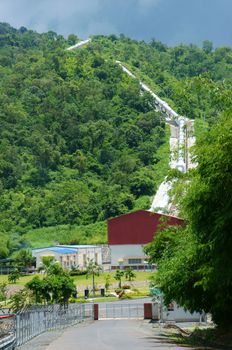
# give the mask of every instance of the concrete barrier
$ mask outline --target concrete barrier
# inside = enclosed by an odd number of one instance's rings
[[[182,307],[178,306],[175,302],[171,303],[168,307],[162,306],[162,308],[160,304],[156,303],[153,304],[153,320],[158,320],[164,322],[205,322],[206,318],[204,312],[200,313],[199,312],[195,312],[191,313],[190,311],[186,310]]]

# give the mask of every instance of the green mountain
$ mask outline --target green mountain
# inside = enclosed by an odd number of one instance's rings
[[[217,116],[223,111],[232,108],[232,49],[227,47],[213,50],[210,42],[204,42],[202,49],[192,45],[169,48],[156,40],[149,43],[135,41],[123,36],[95,36],[87,46],[74,51],[64,50],[79,39],[72,34],[66,39],[53,32],[39,34],[23,27],[17,30],[4,23],[0,23],[0,118],[1,122],[0,155],[0,257],[4,257],[21,247],[50,244],[54,242],[67,243],[104,243],[106,239],[106,219],[140,208],[149,208],[150,198],[168,171],[168,129],[161,114],[154,111],[154,102],[149,94],[140,92],[139,82],[125,75],[115,61],[120,60],[181,114],[193,118],[204,119],[209,126],[217,120]]]

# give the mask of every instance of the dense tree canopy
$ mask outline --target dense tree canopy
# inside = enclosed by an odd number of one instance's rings
[[[186,220],[186,227],[178,230],[176,234],[170,231],[161,233],[157,240],[147,247],[147,251],[153,260],[158,263],[159,270],[156,282],[164,292],[166,302],[173,300],[191,310],[204,310],[211,313],[216,323],[220,326],[232,326],[232,258],[231,254],[232,248],[232,232],[231,228],[232,218],[232,200],[231,196],[232,186],[232,111],[223,114],[213,128],[204,135],[204,139],[199,140],[196,150],[198,167],[191,176],[189,184],[185,183],[185,192],[181,201],[182,212]]]
[[[6,24],[0,23],[0,118],[1,122],[0,139],[0,234],[2,238],[0,257],[5,257],[18,248],[28,246],[38,234],[45,235],[52,228],[54,240],[59,242],[59,230],[68,231],[72,227],[85,227],[132,210],[149,207],[149,198],[167,173],[168,154],[162,151],[167,137],[163,116],[154,111],[154,102],[148,93],[141,94],[139,83],[124,74],[114,60],[121,60],[140,77],[182,114],[192,118],[203,118],[213,125],[221,111],[230,109],[231,104],[232,50],[226,47],[214,50],[210,42],[204,42],[202,49],[192,45],[170,48],[154,40],[149,44],[132,40],[122,36],[95,36],[89,45],[82,49],[71,52],[64,49],[79,39],[74,35],[70,35],[67,40],[53,32],[39,34],[23,27],[17,30]],[[105,228],[101,233],[98,225],[96,236],[89,234],[89,242],[105,242]],[[62,237],[62,243],[85,242],[87,229],[83,229],[83,235],[76,238],[71,235],[66,240]]]

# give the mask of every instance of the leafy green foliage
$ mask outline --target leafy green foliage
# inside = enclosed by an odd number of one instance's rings
[[[105,284],[104,284],[106,292],[108,292],[110,288],[111,282],[111,275],[109,274],[108,273],[105,277]]]
[[[57,244],[58,241],[61,244],[98,244],[105,243],[107,239],[107,232],[106,222],[99,221],[93,224],[85,225],[60,225],[29,230],[23,237],[25,241],[30,243],[33,248],[38,247],[46,247],[50,245]]]
[[[178,234],[172,236],[162,233],[147,249],[152,259],[158,262],[158,272],[156,276],[156,282],[164,293],[166,304],[175,299],[181,305],[192,311],[201,309],[211,313],[215,322],[221,327],[231,327],[232,321],[231,297],[232,293],[232,262],[231,258],[232,242],[231,234],[232,204],[231,196],[232,186],[232,113],[228,112],[223,114],[211,130],[204,132],[204,137],[198,141],[196,149],[196,158],[199,166],[191,175],[191,181],[185,184],[186,190],[181,201],[182,211],[185,216],[187,224],[186,228],[178,228]]]
[[[92,259],[90,259],[87,263],[86,269],[87,273],[86,272],[86,277],[87,279],[90,275],[92,279],[92,289],[94,297],[95,295],[95,276],[99,276],[99,275],[102,271],[102,267]]]
[[[51,274],[40,280],[39,276],[34,277],[31,281],[27,283],[26,287],[32,292],[35,299],[36,303],[40,303],[44,302],[49,303],[54,303],[67,304],[70,297],[71,297],[72,293],[76,291],[76,287],[73,281],[68,275],[64,274],[59,274],[55,275]]]
[[[151,97],[140,93],[139,83],[127,77],[115,62],[91,47],[73,52],[64,51],[66,47],[78,39],[74,35],[69,36],[67,41],[55,33],[40,34],[24,29],[15,30],[6,24],[1,24],[0,69],[1,136],[0,149],[0,229],[4,237],[14,238],[14,246],[6,240],[0,251],[2,258],[19,247],[27,246],[28,238],[33,231],[42,228],[41,235],[48,228],[62,225],[64,229],[92,224],[134,210],[137,198],[152,194],[156,186],[154,178],[154,164],[158,162],[157,151],[165,141],[164,124],[161,114],[154,112]],[[106,238],[96,230],[88,243],[106,242]],[[72,239],[82,242],[87,238],[79,234]],[[61,242],[62,238],[57,234],[54,240]]]
[[[118,281],[119,283],[118,288],[121,289],[122,285],[122,279],[124,275],[124,271],[123,270],[119,270],[117,269],[114,276],[114,279]]]
[[[173,249],[178,242],[178,237],[181,230],[178,226],[170,226],[159,230],[156,235],[154,240],[150,243],[145,246],[144,249],[145,253],[149,256],[149,259],[150,263],[157,263],[163,257],[164,253],[167,258],[168,254],[172,255]]]
[[[129,39],[124,36],[95,36],[86,48],[71,52],[64,49],[78,40],[74,34],[69,35],[67,40],[53,32],[39,34],[24,27],[17,30],[5,23],[0,23],[0,119],[1,123],[0,140],[0,236],[1,240],[0,257],[6,257],[13,252],[31,245],[45,245],[55,243],[106,243],[106,236],[103,222],[109,218],[135,210],[149,208],[149,199],[167,174],[169,166],[168,132],[161,113],[154,112],[154,101],[148,93],[141,94],[139,82],[128,77],[114,61],[121,60],[181,114],[194,118],[204,119],[211,126],[217,119],[219,113],[230,108],[232,100],[231,85],[232,78],[231,59],[232,51],[229,47],[213,49],[212,43],[205,41],[202,49],[193,45],[170,48],[155,40],[148,44]]]
[[[11,309],[13,313],[17,313],[22,311],[33,304],[35,300],[30,290],[26,288],[23,289],[13,294],[10,299],[9,303],[10,311]]]
[[[15,284],[19,279],[21,275],[20,273],[20,269],[18,267],[14,267],[11,271],[9,275],[8,274],[8,279],[9,283]]]
[[[135,279],[136,275],[136,274],[132,268],[131,267],[127,267],[129,268],[126,268],[124,272],[124,277],[125,275],[126,280],[131,281]]]
[[[25,268],[26,272],[27,272],[29,268],[33,266],[34,263],[35,265],[35,257],[32,256],[32,254],[31,250],[27,249],[22,249],[20,250],[14,254],[14,262],[17,266],[18,267],[22,270],[24,270]]]
[[[0,283],[0,299],[1,303],[2,301],[6,301],[7,299],[7,283]]]
[[[54,303],[67,304],[70,297],[71,297],[72,293],[76,291],[76,287],[73,281],[69,275],[62,267],[59,263],[57,263],[50,257],[43,257],[43,263],[46,273],[46,274],[42,279],[38,276],[36,276],[30,281],[26,284],[26,288],[31,291],[36,303]]]

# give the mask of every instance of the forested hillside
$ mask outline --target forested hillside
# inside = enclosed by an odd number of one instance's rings
[[[230,108],[232,100],[232,48],[213,49],[211,42],[204,42],[202,50],[192,45],[170,48],[154,40],[149,44],[128,39],[123,36],[95,36],[87,47],[71,52],[64,50],[78,40],[76,36],[70,35],[67,40],[53,32],[39,34],[22,27],[18,31],[6,24],[0,24],[0,116],[1,121],[0,156],[0,237],[1,241],[0,256],[4,257],[16,249],[34,244],[49,244],[53,242],[70,243],[104,243],[106,239],[105,219],[139,208],[149,208],[150,198],[168,171],[168,132],[162,116],[154,111],[154,103],[148,94],[141,94],[139,83],[124,74],[114,60],[120,60],[142,78],[163,98],[176,108],[177,112],[192,118],[201,118],[211,125],[221,112]]]

